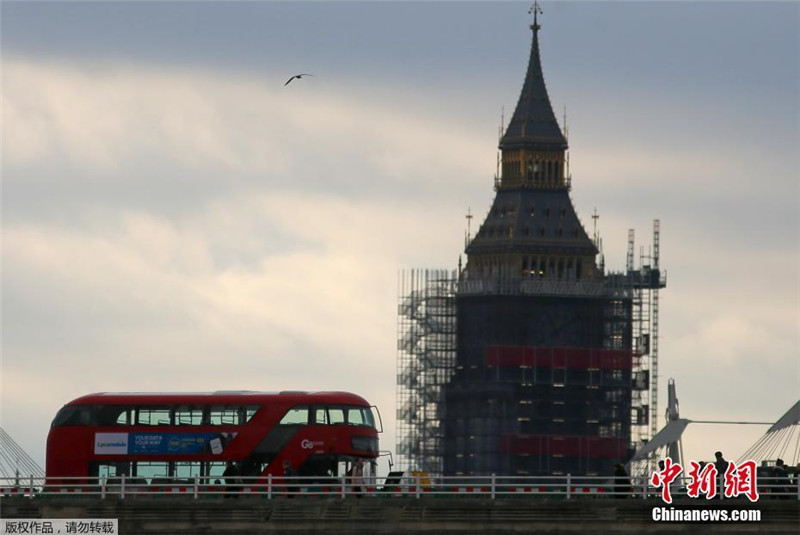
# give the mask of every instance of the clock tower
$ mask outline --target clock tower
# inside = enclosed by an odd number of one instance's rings
[[[571,179],[568,169],[568,142],[556,119],[547,92],[540,59],[538,9],[535,4],[530,55],[522,90],[512,117],[500,140],[501,164],[495,183],[495,199],[477,234],[466,243],[467,265],[460,271],[456,294],[455,365],[451,378],[442,391],[443,471],[446,475],[505,475],[612,474],[613,463],[625,461],[630,454],[631,429],[632,325],[617,318],[631,318],[631,300],[611,296],[605,276],[597,264],[598,246],[587,234],[570,200]]]

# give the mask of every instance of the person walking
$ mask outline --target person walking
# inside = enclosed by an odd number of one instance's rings
[[[351,467],[348,473],[350,477],[350,484],[355,495],[359,498],[361,498],[363,494],[363,487],[364,483],[363,476],[363,459],[358,458]]]
[[[630,477],[623,464],[617,462],[614,466],[614,499],[624,499],[630,496],[632,488]]]
[[[283,467],[283,471],[285,487],[285,493],[288,498],[292,498],[298,489],[294,486],[298,483],[295,481],[291,481],[292,479],[297,477],[297,473],[292,464],[289,460],[284,460],[282,465]]]
[[[787,467],[782,459],[778,458],[776,461],[776,485],[775,489],[779,494],[780,498],[785,499],[791,499],[793,490],[792,483],[789,477]]]
[[[729,466],[729,462],[725,460],[721,451],[718,451],[714,453],[715,457],[714,465],[717,471],[718,491],[720,499],[724,498],[724,492],[725,474]]]
[[[236,497],[237,487],[240,482],[239,476],[240,472],[235,462],[231,461],[227,461],[223,476],[225,484],[225,497]]]

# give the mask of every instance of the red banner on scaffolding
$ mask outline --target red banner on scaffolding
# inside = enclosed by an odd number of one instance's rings
[[[632,369],[633,353],[629,350],[619,350],[549,347],[515,346],[487,346],[487,365],[501,367],[559,368],[578,369],[615,369],[628,370]]]

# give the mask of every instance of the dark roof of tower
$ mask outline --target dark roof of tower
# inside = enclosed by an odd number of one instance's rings
[[[521,188],[517,189],[498,191],[490,211],[478,232],[466,249],[467,255],[515,252],[535,254],[540,253],[548,254],[557,252],[562,254],[583,255],[596,255],[598,251],[591,239],[587,235],[578,217],[566,190],[535,190]]]
[[[542,71],[539,49],[538,34],[540,26],[535,21],[531,28],[533,33],[530,57],[525,80],[516,108],[508,127],[500,142],[500,149],[521,148],[537,148],[563,150],[567,148],[567,141],[558,124],[551,105],[547,92]]]

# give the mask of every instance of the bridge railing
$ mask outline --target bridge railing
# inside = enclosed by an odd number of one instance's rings
[[[489,498],[540,497],[564,499],[661,499],[663,489],[652,487],[646,479],[630,480],[623,478],[568,476],[530,477],[525,476],[511,477],[490,476],[454,477],[404,476],[398,479],[366,478],[358,482],[347,476],[321,478],[317,476],[285,478],[281,476],[224,478],[197,476],[190,478],[165,477],[141,478],[127,476],[90,478],[46,478],[32,476],[26,477],[0,478],[0,497],[17,496],[27,497],[80,495],[122,499],[140,496],[182,496],[196,499],[204,497],[235,498],[245,496],[257,496],[267,499],[309,496],[345,497],[435,497],[480,496]],[[800,477],[789,478],[759,477],[756,482],[760,499],[790,499],[800,501]],[[675,481],[670,487],[672,497],[679,500],[687,496],[687,480]],[[717,498],[721,494],[717,488]]]

